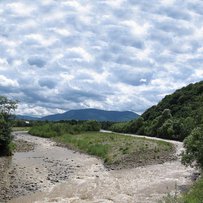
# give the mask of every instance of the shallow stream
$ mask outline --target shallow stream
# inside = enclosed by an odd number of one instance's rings
[[[157,201],[169,193],[174,194],[186,188],[191,182],[191,177],[194,171],[192,168],[186,168],[181,164],[179,159],[175,161],[135,168],[131,169],[114,170],[108,171],[103,165],[102,161],[94,157],[83,154],[61,147],[56,146],[55,143],[47,139],[34,137],[22,132],[15,133],[16,139],[22,139],[36,144],[34,150],[27,152],[16,153],[8,162],[7,166],[8,168],[7,173],[4,177],[9,179],[6,181],[8,189],[13,186],[13,194],[20,196],[9,201],[11,203],[25,203],[34,202],[38,203],[53,202],[81,203],[94,202],[96,203],[101,202],[109,203],[113,202],[120,203],[152,203]],[[174,141],[178,154],[182,148],[182,143]],[[11,176],[14,176],[12,181]]]

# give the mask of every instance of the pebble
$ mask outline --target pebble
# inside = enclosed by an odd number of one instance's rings
[[[29,169],[24,166],[20,165],[11,166],[11,169],[9,169],[8,173],[10,177],[10,184],[9,188],[7,188],[1,187],[1,184],[5,186],[4,181],[3,182],[0,178],[0,202],[4,202],[14,197],[21,196],[35,192],[40,189],[42,189],[46,187],[49,187],[50,183],[55,184],[68,179],[70,173],[74,173],[74,170],[76,166],[72,166],[73,164],[74,160],[69,158],[64,158],[66,159],[62,161],[60,160],[55,160],[51,158],[47,157],[48,155],[43,156],[39,157],[34,157],[34,158],[40,158],[40,162],[39,162],[41,165],[38,164],[33,167],[34,170],[27,170]],[[45,177],[40,179],[39,178],[39,174],[43,174],[40,176]],[[32,161],[33,157],[27,157],[31,161]],[[79,165],[77,165],[77,168],[82,167]],[[69,163],[72,164],[72,165],[69,165]],[[72,163],[69,162],[71,161]],[[45,181],[48,180],[50,181]]]

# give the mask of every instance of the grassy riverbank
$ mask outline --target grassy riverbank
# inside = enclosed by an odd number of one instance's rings
[[[110,167],[117,168],[135,167],[149,164],[158,163],[162,163],[173,158],[172,151],[173,153],[173,145],[169,143],[162,141],[153,140],[149,140],[145,138],[138,138],[111,133],[89,132],[84,133],[75,135],[65,134],[61,136],[53,138],[58,142],[72,149],[87,153],[91,155],[94,155],[104,160],[105,165]]]
[[[152,140],[144,138],[140,138],[113,133],[104,133],[98,132],[100,128],[99,124],[95,121],[85,121],[85,122],[73,124],[67,123],[50,123],[42,125],[32,127],[29,133],[33,135],[42,137],[51,138],[55,140],[59,145],[62,145],[74,150],[83,152],[92,155],[96,156],[100,158],[104,161],[105,165],[114,168],[128,168],[146,165],[150,164],[161,163],[174,159],[174,146],[170,143],[162,141],[156,140]]]
[[[160,203],[203,203],[203,177],[201,174],[201,176],[194,184],[187,193],[183,193],[181,197],[177,196],[174,197],[169,195],[170,196],[165,197],[163,201],[160,201]]]
[[[194,184],[189,192],[183,195],[183,199],[182,197],[184,203],[203,203],[203,176],[201,176],[201,178]]]

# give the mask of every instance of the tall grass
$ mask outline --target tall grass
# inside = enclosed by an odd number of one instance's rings
[[[65,134],[59,137],[56,137],[55,140],[62,143],[66,144],[71,148],[85,152],[91,155],[94,155],[99,157],[105,160],[107,160],[109,149],[109,144],[105,143],[102,135],[99,137],[97,136],[101,134],[99,133],[93,133],[90,132],[86,133],[73,135],[69,134]]]

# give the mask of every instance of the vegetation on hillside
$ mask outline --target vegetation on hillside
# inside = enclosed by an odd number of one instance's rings
[[[183,88],[176,91],[172,94],[167,96],[155,106],[152,107],[143,113],[141,117],[132,121],[128,122],[118,123],[114,124],[110,127],[111,131],[132,133],[150,136],[161,137],[161,138],[170,139],[181,140],[181,141],[191,133],[193,129],[203,124],[203,80],[202,82],[191,84]]]
[[[3,96],[0,96],[0,155],[11,155],[12,153],[12,137],[11,133],[12,127],[12,121],[13,117],[12,112],[16,109],[17,105],[16,106],[16,101],[10,100]]]

